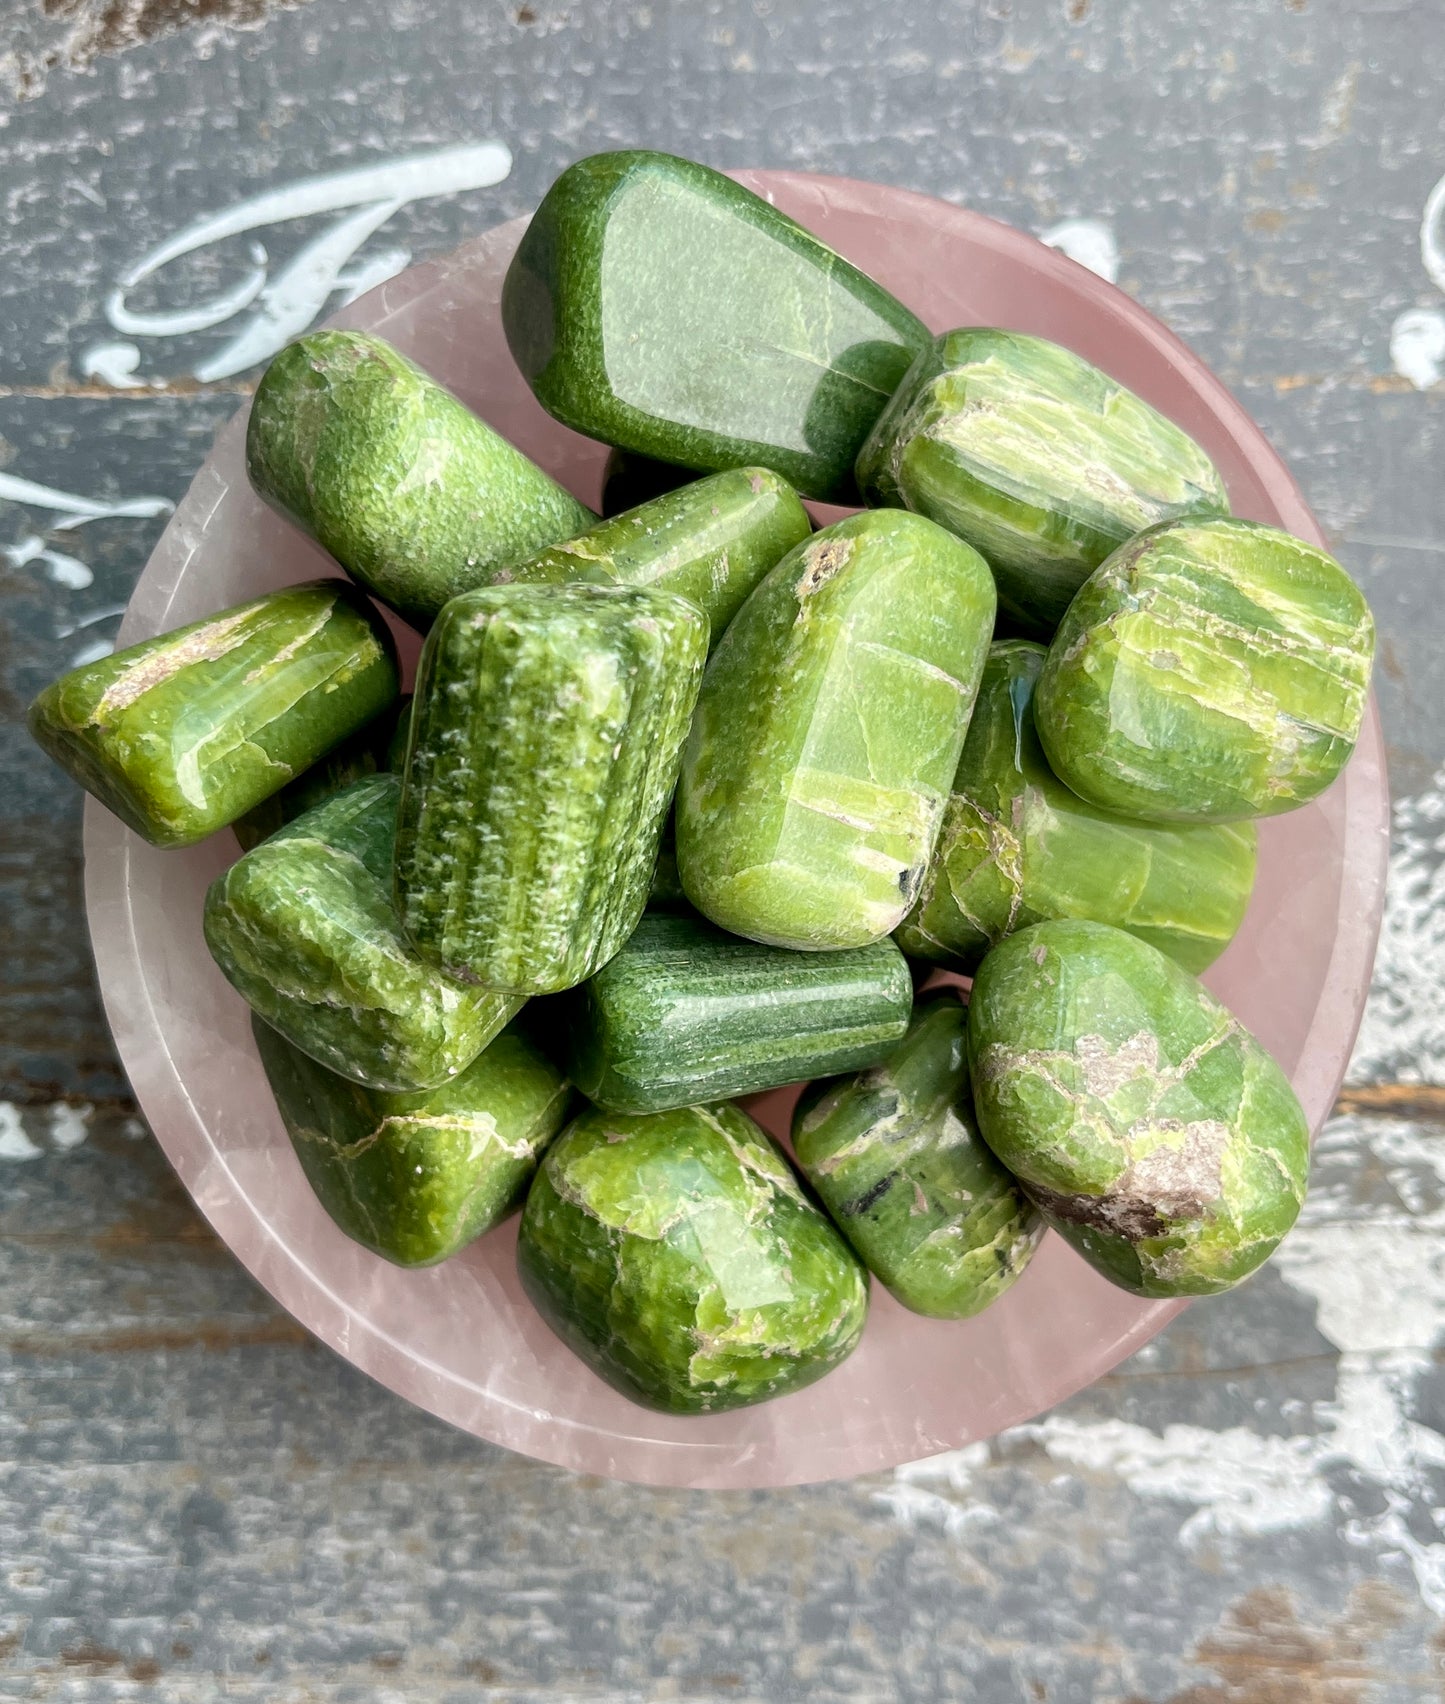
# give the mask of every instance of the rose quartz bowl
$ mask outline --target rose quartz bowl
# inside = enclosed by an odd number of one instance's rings
[[[1141,1302],[1108,1284],[1051,1234],[1020,1282],[977,1320],[932,1322],[906,1312],[874,1284],[871,1316],[859,1351],[818,1385],[756,1408],[696,1419],[655,1415],[614,1392],[558,1342],[524,1298],[514,1270],[515,1219],[437,1269],[404,1272],[352,1243],[333,1225],[307,1186],[266,1086],[243,1005],[209,958],[200,929],[204,891],[238,851],[229,832],[185,852],[152,849],[91,800],[85,818],[87,906],[104,1002],[122,1060],[149,1124],[202,1212],[250,1272],[308,1329],[367,1373],[416,1404],[481,1437],[571,1469],[660,1485],[721,1488],[785,1485],[878,1470],[980,1439],[1037,1414],[1089,1383],[1155,1336],[1182,1304]],[[1191,352],[1128,296],[1033,239],[985,217],[915,194],[851,181],[782,171],[738,175],[883,282],[937,330],[979,322],[1045,335],[1083,354],[1172,417],[1205,446],[1225,475],[1236,512],[1324,542],[1287,469],[1237,403]],[[1316,1129],[1338,1092],[1366,995],[1383,894],[1389,808],[1380,731],[1373,703],[1357,750],[1340,781],[1312,805],[1261,825],[1258,884],[1241,935],[1205,979],[1285,1066]],[[536,404],[508,355],[498,315],[501,278],[526,221],[516,220],[389,282],[348,307],[336,322],[374,330],[403,349],[582,498],[596,503],[606,449],[555,424]],[[120,634],[129,644],[279,586],[335,569],[329,558],[252,495],[243,467],[244,412],[225,428],[142,573]],[[756,1097],[749,1110],[782,1137],[796,1089]],[[402,629],[403,657],[413,663],[418,642]]]

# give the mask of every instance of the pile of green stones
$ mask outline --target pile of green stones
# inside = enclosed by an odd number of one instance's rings
[[[525,1289],[560,1337],[635,1400],[675,1413],[716,1412],[798,1389],[836,1366],[860,1340],[871,1272],[904,1307],[949,1320],[977,1314],[1020,1278],[1047,1223],[1112,1281],[1146,1298],[1216,1293],[1258,1268],[1296,1218],[1306,1185],[1309,1131],[1285,1076],[1259,1043],[1195,980],[1239,929],[1255,874],[1255,819],[1303,806],[1339,775],[1362,724],[1374,645],[1368,606],[1339,565],[1307,542],[1230,515],[1221,475],[1186,433],[1076,354],[1033,336],[974,326],[934,336],[901,303],[770,205],[711,169],[658,153],[620,151],[574,164],[546,196],[510,266],[501,307],[512,353],[544,408],[615,450],[602,521],[392,347],[349,330],[307,334],[276,357],[256,393],[246,445],[251,482],[351,576],[292,586],[76,669],[32,707],[34,736],[76,779],[150,843],[182,848],[231,824],[245,851],[208,892],[204,933],[218,965],[254,1011],[255,1040],[303,1170],[342,1231],[404,1267],[445,1260],[524,1202],[517,1253]],[[787,1156],[731,1098],[807,1079]],[[411,702],[402,700],[394,647],[374,599],[427,633]],[[815,532],[800,498],[857,504],[864,509]],[[914,1001],[934,966],[974,977],[967,1008],[955,982]]]

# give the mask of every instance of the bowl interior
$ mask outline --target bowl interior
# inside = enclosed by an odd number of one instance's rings
[[[238,850],[228,832],[184,853],[153,850],[91,800],[86,805],[87,904],[103,996],[122,1059],[151,1127],[201,1209],[247,1268],[312,1332],[398,1393],[479,1436],[577,1470],[672,1486],[759,1487],[854,1475],[958,1446],[1033,1416],[1094,1379],[1153,1336],[1180,1305],[1141,1302],[1112,1287],[1051,1235],[1022,1281],[978,1320],[928,1322],[901,1309],[878,1287],[861,1349],[821,1384],[753,1410],[698,1419],[671,1419],[637,1407],[590,1374],[549,1332],[522,1296],[514,1270],[515,1221],[436,1270],[404,1273],[351,1243],[333,1226],[305,1184],[260,1069],[244,1007],[212,963],[200,933],[203,892]],[[1038,333],[1077,349],[1169,414],[1204,443],[1226,477],[1237,512],[1324,542],[1294,483],[1257,428],[1198,360],[1132,299],[1027,236],[981,216],[905,191],[797,173],[737,174],[881,280],[936,329],[981,322]],[[1281,1061],[1316,1128],[1334,1100],[1360,1018],[1382,905],[1389,802],[1374,704],[1356,754],[1337,784],[1311,806],[1261,825],[1259,884],[1240,936],[1205,979]],[[524,222],[516,220],[393,280],[348,307],[337,322],[374,330],[405,350],[586,501],[596,502],[605,450],[555,424],[536,405],[507,353],[498,311],[501,279]],[[335,565],[252,495],[244,477],[241,416],[225,428],[140,578],[120,636],[126,644]],[[754,1097],[749,1110],[781,1135],[797,1090]],[[405,660],[415,660],[416,636],[399,628]]]

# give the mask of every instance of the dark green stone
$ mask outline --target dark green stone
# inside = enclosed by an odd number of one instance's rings
[[[771,467],[807,496],[845,502],[853,490],[853,464],[864,439],[916,354],[930,341],[927,329],[887,292],[767,202],[710,168],[658,152],[624,151],[585,158],[559,176],[528,226],[504,283],[503,318],[511,350],[544,408],[577,431],[652,458],[703,471],[753,465]]]
[[[725,471],[690,483],[603,523],[570,542],[550,547],[513,568],[499,569],[491,578],[493,584],[549,585],[579,582],[649,586],[687,598],[707,615],[715,643],[755,585],[786,553],[811,533],[811,522],[795,492],[779,476],[764,468]]]
[[[1374,647],[1374,621],[1360,590],[1332,557],[1289,534],[1246,520],[1179,521],[1141,534],[1110,557],[1079,592],[1053,641],[1035,693],[1036,724],[1044,750],[1057,776],[1092,805],[1147,821],[1232,821],[1290,811],[1310,801],[1335,779],[1353,750],[1367,703]]]
[[[725,1103],[635,1117],[592,1109],[576,1120],[548,1150],[528,1195],[518,1242],[519,1271],[526,1291],[550,1325],[599,1375],[640,1403],[677,1415],[717,1412],[762,1401],[812,1383],[841,1362],[859,1342],[867,1312],[867,1274],[825,1217],[810,1203],[779,1150],[756,1124],[734,1106]]]
[[[486,588],[451,601],[428,637],[418,671],[412,738],[397,836],[396,892],[405,927],[421,952],[456,974],[501,993],[552,993],[586,979],[620,948],[641,916],[706,653],[709,623],[693,605],[670,593],[639,587],[572,584]]]
[[[259,1015],[303,1051],[348,1078],[375,1088],[404,1092],[434,1088],[458,1076],[518,1009],[522,1001],[454,981],[420,956],[403,934],[392,898],[392,870],[400,780],[378,774],[346,789],[270,836],[215,881],[207,895],[203,922],[208,946],[226,976]]]
[[[1144,528],[1187,514],[1228,514],[1224,481],[1204,452],[1186,433],[1087,360],[1043,338],[976,326],[942,334],[915,361],[860,454],[856,477],[868,501],[913,509],[957,533],[986,556],[998,581],[1000,610],[1036,636],[1050,637],[1080,584],[1113,550]]]
[[[977,1116],[983,1136],[1055,1227],[1102,1273],[1135,1294],[1158,1297],[1210,1294],[1234,1286],[1266,1260],[1298,1216],[1307,1183],[1309,1128],[1285,1075],[1257,1040],[1186,971],[1136,936],[1093,922],[1051,921],[1012,935],[986,956],[972,987],[968,1036]]]
[[[402,716],[409,714],[410,698],[408,694],[290,783],[238,819],[231,827],[243,851],[249,851],[281,827],[356,781],[394,766],[388,759],[399,734],[404,757],[405,727]]]
[[[343,1233],[404,1268],[429,1266],[449,1257],[502,1220],[521,1203],[542,1151],[564,1123],[572,1095],[567,1079],[512,1027],[500,1033],[462,1073],[441,1087],[412,1094],[387,1093],[348,1081],[302,1053],[258,1018],[252,1018],[255,1039],[284,1123],[304,1171],[322,1204]]]
[[[965,1318],[983,1310],[1014,1283],[1030,1260],[1042,1233],[1042,1221],[979,1135],[969,1094],[964,1008],[952,993],[918,1006],[903,1040],[872,1070],[809,1085],[795,1112],[791,1135],[798,1164],[858,1256],[901,1303],[915,1312],[939,1318]]]
[[[695,907],[723,929],[773,945],[813,951],[862,946],[889,933],[906,916],[927,867],[952,782],[992,630],[996,594],[987,566],[972,548],[920,516],[882,509],[849,517],[797,546],[758,586],[713,652],[698,701],[676,799],[677,849],[682,884]]]
[[[624,450],[613,448],[604,466],[601,507],[604,518],[610,518],[695,480],[698,476],[695,470],[683,468]]]
[[[990,946],[1011,932],[1054,916],[1084,918],[1126,928],[1197,974],[1213,962],[1233,938],[1248,905],[1255,872],[1256,836],[1253,824],[1146,824],[1091,807],[1056,779],[1043,754],[1033,721],[1032,694],[1046,655],[1043,646],[1014,639],[992,645],[935,852],[913,911],[894,935],[906,953],[970,973]]]
[[[597,517],[412,362],[378,338],[355,331],[317,331],[298,339],[274,359],[258,386],[247,427],[247,467],[253,485],[266,500],[320,542],[351,574],[383,601],[423,628],[456,593],[487,583],[496,569],[514,564],[545,546],[584,531]]]
[[[694,915],[646,914],[623,948],[594,977],[565,997],[566,1069],[581,1091],[601,1107],[633,1113],[661,1111],[766,1089],[876,1062],[903,1036],[912,1002],[911,980],[903,957],[889,940],[838,953],[801,953],[757,944],[726,934]]]
[[[397,696],[398,680],[392,640],[371,605],[357,589],[338,579],[302,584],[259,598],[75,669],[46,688],[29,708],[29,730],[45,752],[137,833],[162,848],[188,846],[232,823],[293,780],[386,708]]]

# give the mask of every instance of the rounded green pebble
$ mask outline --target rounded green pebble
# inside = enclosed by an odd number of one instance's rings
[[[917,1007],[905,1037],[884,1062],[865,1072],[810,1084],[795,1111],[791,1136],[798,1164],[849,1242],[870,1270],[906,1308],[935,1318],[964,1318],[977,1314],[1010,1288],[1026,1267],[1042,1235],[1043,1222],[978,1134],[969,1092],[964,1008],[951,993]]]
[[[501,1032],[463,1072],[439,1088],[412,1094],[386,1093],[350,1082],[299,1051],[258,1018],[253,1018],[253,1032],[278,1108],[302,1167],[322,1204],[343,1232],[374,1252],[404,1267],[429,1266],[447,1258],[501,1221],[520,1204],[542,1151],[564,1123],[572,1094],[566,1079],[513,1026]]]
[[[677,1415],[717,1412],[759,1402],[811,1384],[841,1362],[857,1345],[867,1314],[867,1274],[830,1223],[809,1201],[780,1151],[753,1121],[729,1103],[637,1116],[589,1110],[571,1124],[546,1155],[526,1200],[518,1244],[519,1271],[526,1291],[553,1328],[598,1374],[639,1403]]]
[[[1055,777],[1042,752],[1034,722],[1032,696],[1046,654],[1042,645],[1009,639],[992,645],[938,841],[917,902],[894,936],[906,954],[971,974],[988,948],[1012,932],[1051,917],[1077,917],[1113,924],[1151,942],[1195,974],[1206,968],[1229,944],[1244,917],[1255,879],[1256,833],[1253,824],[1146,824],[1098,809],[1082,800]]]
[[[313,537],[378,598],[423,628],[456,594],[487,582],[493,572],[593,526],[596,516],[422,370],[381,339],[356,331],[324,330],[307,334],[277,354],[257,388],[248,423],[246,453],[249,478],[261,496]]]
[[[1256,1039],[1192,977],[1155,948],[1120,930],[1088,921],[1049,921],[1012,935],[986,956],[973,985],[968,1036],[977,1117],[985,1139],[1058,1231],[1097,1269],[1126,1289],[1149,1298],[1201,1295],[1229,1289],[1266,1260],[1299,1214],[1307,1183],[1309,1133],[1303,1112],[1283,1072]]]
[[[1115,552],[1081,588],[1055,635],[1035,693],[1035,721],[1049,763],[1069,788],[1100,808],[1148,821],[1231,821],[1286,812],[1310,801],[1335,779],[1354,748],[1367,702],[1375,639],[1373,619],[1363,596],[1340,565],[1322,551],[1282,531],[1238,518],[1176,522],[1144,532]]]
[[[699,696],[679,780],[675,811],[679,873],[690,902],[719,927],[771,945],[818,951],[866,945],[895,929],[913,902],[933,848],[991,637],[996,595],[986,563],[971,547],[921,517],[895,510],[859,513],[821,531],[791,551],[756,588],[713,652]]]
[[[918,356],[860,453],[857,478],[868,502],[912,508],[960,535],[986,556],[998,581],[1000,610],[1032,634],[1048,638],[1083,581],[1112,551],[1140,530],[1186,513],[1228,514],[1224,482],[1206,454],[1185,432],[1087,360],[1046,339],[992,328],[970,327],[944,333]]]

